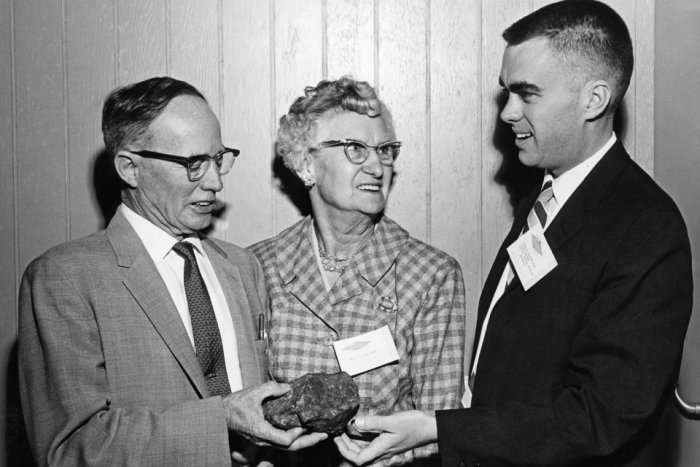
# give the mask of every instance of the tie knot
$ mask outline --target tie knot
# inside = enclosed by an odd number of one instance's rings
[[[194,257],[193,246],[191,243],[182,241],[175,244],[172,248],[172,250],[182,257],[187,261],[194,261]]]
[[[537,199],[540,202],[544,203],[552,199],[554,196],[552,185],[552,180],[547,180],[544,184],[540,193]]]

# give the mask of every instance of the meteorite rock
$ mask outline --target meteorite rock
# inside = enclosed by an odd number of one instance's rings
[[[311,431],[328,433],[332,435],[337,435],[341,433],[349,420],[355,415],[359,407],[359,395],[357,387],[352,378],[346,372],[340,372],[333,374],[327,374],[321,373],[304,375],[291,383],[292,388],[288,393],[277,399],[266,401],[263,405],[263,411],[266,419],[274,426],[285,430],[301,426]]]

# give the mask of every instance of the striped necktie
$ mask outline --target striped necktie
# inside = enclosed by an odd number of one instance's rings
[[[554,196],[552,185],[552,180],[550,179],[545,182],[534,206],[528,215],[526,224],[523,230],[523,234],[536,225],[538,222],[542,227],[544,229],[546,225],[548,216],[547,211],[550,202]]]
[[[173,250],[185,260],[184,275],[184,282],[186,295],[190,316],[197,358],[204,375],[209,391],[213,395],[226,395],[231,392],[225,362],[222,343],[217,321],[209,294],[198,267],[194,253],[192,244],[187,242],[179,242],[173,246]]]
[[[543,185],[540,193],[535,204],[528,215],[526,223],[521,234],[522,235],[539,223],[542,227],[544,229],[547,224],[549,206],[552,200],[556,201],[553,190],[552,183],[552,179],[548,179]],[[509,285],[514,276],[514,269],[510,259],[508,263],[509,270],[506,284]]]

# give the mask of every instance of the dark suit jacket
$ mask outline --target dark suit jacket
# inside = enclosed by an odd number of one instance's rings
[[[628,155],[619,140],[578,187],[544,233],[558,262],[557,267],[526,293],[518,279],[512,281],[494,308],[486,332],[474,385],[472,408],[437,412],[439,444],[443,465],[528,466],[572,465],[593,466],[659,466],[661,433],[658,429],[660,418],[671,397],[680,364],[683,343],[692,307],[692,278],[690,248],[685,225],[676,205]],[[518,209],[512,228],[499,251],[482,292],[479,307],[477,337],[508,258],[506,248],[517,239],[540,189],[538,185]]]
[[[52,248],[29,265],[22,282],[19,305],[19,360],[22,406],[32,449],[39,465],[139,465],[178,466],[231,465],[228,434],[221,397],[209,397],[206,383],[189,338],[167,289],[156,267],[136,233],[119,210],[105,231]],[[255,343],[253,319],[264,311],[266,292],[261,267],[252,254],[230,244],[206,238],[202,243],[221,284],[233,319],[244,387],[261,383],[261,371]]]

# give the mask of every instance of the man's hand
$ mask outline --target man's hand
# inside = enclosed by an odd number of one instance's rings
[[[226,414],[228,429],[242,436],[258,445],[275,447],[292,451],[302,449],[313,445],[327,438],[327,434],[319,433],[303,434],[305,430],[301,428],[294,428],[286,431],[275,428],[265,420],[262,408],[263,401],[270,397],[279,397],[288,392],[291,387],[287,384],[282,384],[274,382],[269,382],[233,393],[222,398]]]
[[[356,465],[363,465],[376,460],[383,460],[411,449],[437,441],[437,427],[434,414],[414,410],[412,411],[400,412],[387,416],[358,415],[349,425],[351,434],[363,436],[368,433],[380,433],[364,449],[345,433],[334,439],[341,455]]]

